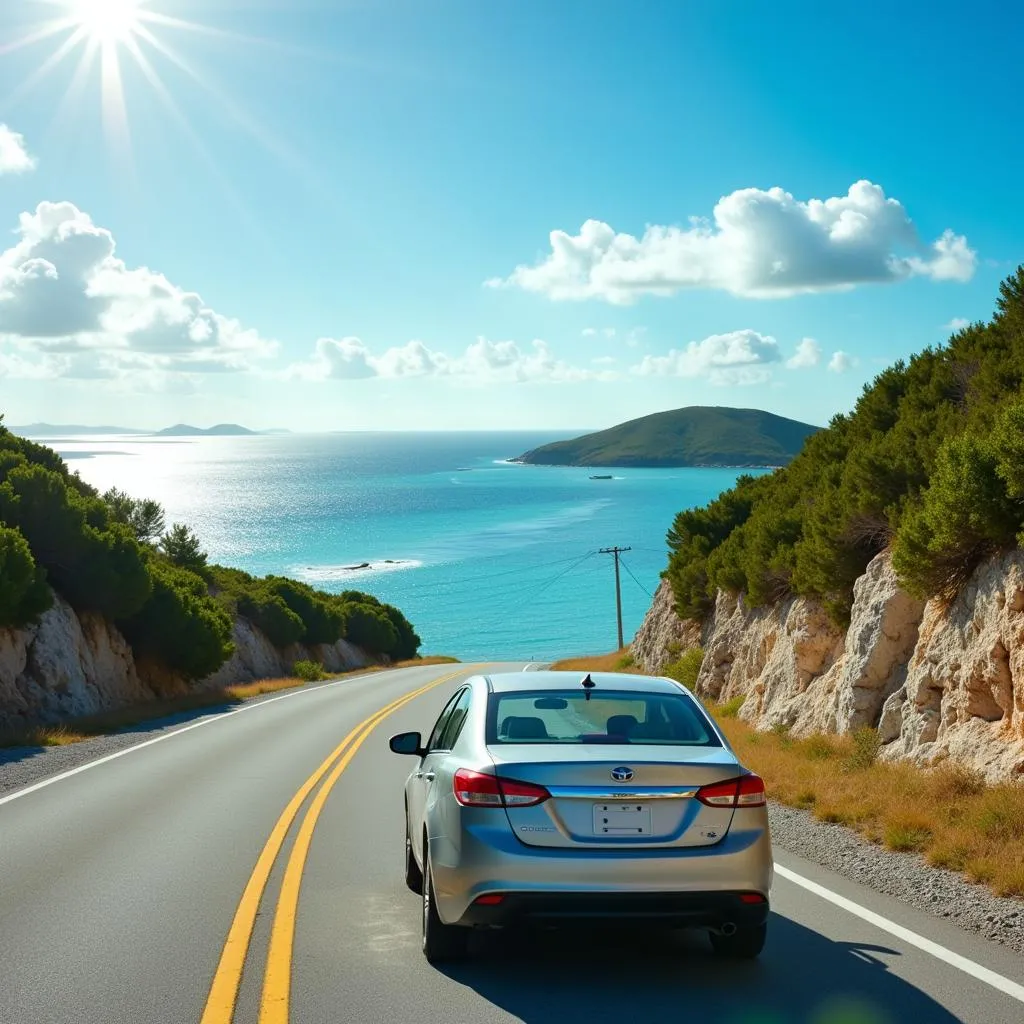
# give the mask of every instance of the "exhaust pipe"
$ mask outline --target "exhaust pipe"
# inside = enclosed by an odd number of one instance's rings
[[[719,934],[725,937],[731,937],[737,932],[737,925],[733,922],[729,921],[722,924],[719,929]]]

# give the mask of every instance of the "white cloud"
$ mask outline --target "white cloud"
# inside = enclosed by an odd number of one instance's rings
[[[163,389],[162,378],[176,375],[191,379],[201,374],[245,371],[275,352],[277,346],[241,324],[207,307],[199,296],[175,286],[162,275],[144,267],[130,268],[116,256],[114,237],[71,203],[41,203],[34,213],[20,215],[18,243],[0,255],[0,338],[23,353],[34,354],[39,368],[29,371],[25,362],[19,365],[21,374],[39,373],[83,379],[134,380]]]
[[[853,184],[845,196],[800,201],[780,188],[738,190],[718,200],[711,219],[691,218],[689,227],[650,225],[639,239],[594,219],[585,222],[576,236],[557,229],[550,234],[551,253],[536,266],[520,265],[506,278],[493,278],[485,283],[491,287],[514,286],[562,300],[598,298],[617,304],[630,304],[643,294],[667,296],[686,288],[717,288],[744,297],[778,297],[851,288],[861,284],[898,281],[918,274],[937,280],[969,280],[978,260],[965,238],[948,230],[930,246],[923,246],[903,205],[864,179]]]
[[[595,337],[598,333],[598,329],[591,327],[586,327],[581,332],[581,336],[586,337]]]
[[[828,366],[829,371],[837,373],[845,373],[857,365],[856,359],[845,352],[841,350],[837,350],[831,357]]]
[[[349,337],[342,339],[319,339],[311,360],[293,364],[283,373],[286,379],[300,378],[308,380],[425,377],[445,377],[478,383],[507,382],[511,383],[550,382],[609,379],[615,376],[611,371],[595,371],[574,366],[556,357],[547,342],[537,339],[526,348],[511,340],[494,341],[481,337],[467,347],[463,353],[453,357],[430,348],[420,341],[414,340],[401,347],[391,347],[376,356],[360,338]]]
[[[33,169],[36,165],[35,159],[29,154],[22,135],[12,130],[5,124],[0,124],[0,174],[9,173],[23,173]]]
[[[690,342],[685,349],[673,350],[662,356],[646,355],[641,362],[632,368],[632,373],[644,376],[668,376],[694,378],[703,377],[717,385],[748,384],[764,382],[771,376],[770,364],[780,361],[781,356],[777,340],[750,330],[741,330],[723,334],[710,336],[700,341]]]
[[[971,321],[966,318],[958,317],[953,317],[948,323],[944,325],[944,328],[954,332],[962,330],[970,325]]]
[[[786,361],[786,367],[793,369],[809,368],[819,365],[821,357],[821,349],[819,344],[814,338],[804,338],[797,345],[794,355]]]

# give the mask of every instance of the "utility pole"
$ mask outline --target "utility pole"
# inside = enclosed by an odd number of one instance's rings
[[[599,549],[599,553],[614,555],[617,620],[618,634],[618,650],[622,649],[624,645],[622,619],[622,613],[620,579],[619,558],[620,553],[630,551],[631,547],[616,547]]]

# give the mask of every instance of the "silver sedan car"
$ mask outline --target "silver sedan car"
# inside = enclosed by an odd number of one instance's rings
[[[533,921],[549,924],[576,919],[639,918],[672,926],[705,928],[716,953],[741,959],[757,956],[765,942],[773,864],[763,781],[741,765],[711,718],[687,689],[668,679],[609,673],[532,672],[474,676],[462,685],[446,705],[426,741],[416,731],[391,737],[391,750],[417,758],[405,786],[406,884],[422,897],[423,951],[432,963],[464,956],[470,930]]]

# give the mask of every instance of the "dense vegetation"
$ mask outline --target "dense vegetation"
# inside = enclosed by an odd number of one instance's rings
[[[332,595],[283,577],[256,578],[238,570],[210,565],[197,536],[182,523],[166,527],[162,508],[155,502],[135,499],[115,489],[102,495],[73,474],[54,451],[5,430],[0,416],[0,626],[21,626],[33,621],[52,605],[54,589],[78,611],[97,613],[117,623],[138,656],[151,658],[191,680],[214,672],[232,653],[233,616],[242,615],[263,631],[275,646],[331,644],[345,638],[371,654],[398,660],[414,657],[421,641],[400,611],[356,590]]]
[[[552,443],[526,453],[517,460],[528,464],[574,466],[634,466],[657,467],[722,465],[759,467],[785,465],[795,456],[806,438],[819,428],[758,410],[711,407],[689,407],[653,414],[571,440]]]
[[[809,436],[798,456],[786,467],[756,478],[746,474],[708,506],[679,513],[669,533],[670,559],[667,573],[682,617],[699,617],[706,613],[718,588],[744,593],[752,607],[797,594],[820,598],[840,625],[848,621],[854,582],[875,555],[889,548],[901,583],[916,595],[952,597],[983,558],[1024,541],[1024,270],[1023,266],[1001,285],[994,319],[958,330],[945,345],[896,363],[866,386],[852,413],[834,417],[827,429]]]

